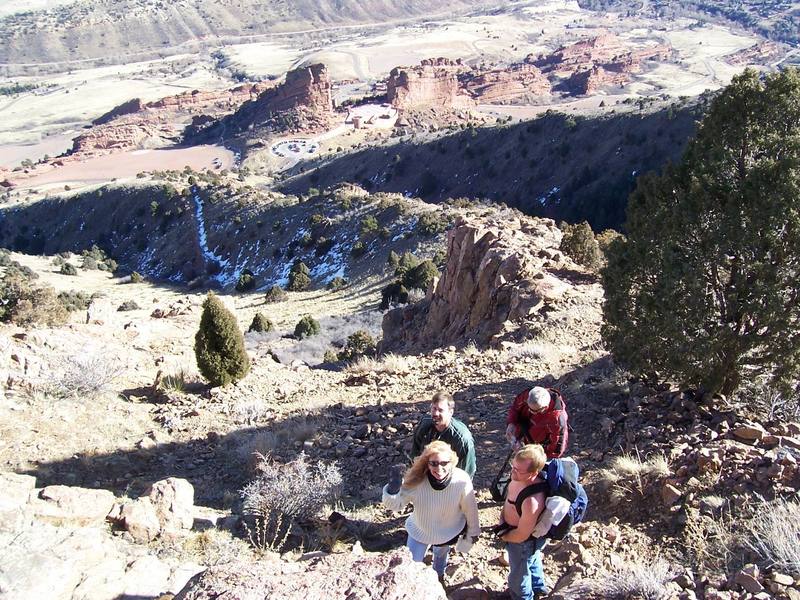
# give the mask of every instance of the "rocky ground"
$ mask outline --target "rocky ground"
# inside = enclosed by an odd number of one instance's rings
[[[520,256],[517,270],[502,267],[503,281],[516,285],[535,271],[561,283],[527,318],[505,323],[479,347],[464,338],[420,354],[390,355],[349,365],[273,357],[296,343],[288,338],[247,334],[252,373],[236,385],[211,389],[201,382],[193,365],[192,344],[203,296],[146,284],[125,284],[99,272],[80,272],[78,281],[87,291],[102,290],[106,296],[63,328],[26,331],[4,324],[0,334],[6,392],[0,398],[0,463],[5,471],[0,492],[0,541],[9,551],[0,560],[0,590],[14,598],[110,598],[121,594],[147,598],[178,592],[192,575],[217,564],[182,593],[181,598],[211,598],[220,582],[239,589],[275,590],[303,572],[313,597],[316,572],[353,592],[348,598],[390,598],[412,580],[422,587],[416,598],[441,598],[439,584],[400,554],[386,554],[404,545],[403,516],[386,512],[378,502],[389,465],[406,460],[411,432],[437,389],[455,394],[457,416],[467,422],[477,442],[478,468],[475,479],[483,529],[495,524],[499,511],[486,489],[508,452],[503,436],[505,411],[516,392],[532,384],[555,385],[565,392],[570,412],[570,453],[582,468],[590,499],[589,515],[569,539],[547,547],[545,565],[556,598],[636,597],[635,591],[612,593],[632,570],[651,582],[658,598],[798,598],[798,583],[782,569],[759,570],[750,551],[733,544],[720,560],[713,558],[715,526],[735,518],[745,532],[746,508],[758,499],[797,492],[800,424],[749,419],[727,399],[698,400],[685,391],[628,380],[599,345],[601,289],[595,278],[558,253],[556,237],[542,247],[513,240],[522,232],[509,225],[505,232],[486,221],[473,237],[452,234],[450,240],[479,239],[488,232],[506,244],[503,255],[498,244],[462,246],[460,273],[471,271],[477,282],[493,256]],[[339,502],[294,529],[282,554],[252,550],[240,518],[239,491],[254,475],[254,451],[286,463],[303,452],[313,462],[338,463],[345,481]],[[294,294],[288,302],[264,306],[259,294],[224,296],[245,329],[256,310],[267,310],[286,333],[299,313],[341,318],[374,310],[375,291],[366,283],[344,291]],[[500,545],[486,533],[469,555],[452,557],[447,580],[448,598],[503,598],[507,574]],[[46,259],[16,256],[41,272],[47,283],[65,285]],[[395,584],[367,589],[346,583],[347,573],[363,573]],[[661,466],[626,472],[618,461],[646,464],[663,456]],[[142,309],[119,313],[114,308],[124,300],[136,300]],[[97,384],[72,393],[64,386],[87,378]],[[540,228],[525,235],[548,237],[548,227],[526,219]],[[486,314],[503,315],[497,305]],[[251,566],[231,565],[234,558]]]

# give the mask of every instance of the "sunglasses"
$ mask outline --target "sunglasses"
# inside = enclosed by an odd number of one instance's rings
[[[451,461],[429,461],[427,466],[434,467],[445,467],[449,465]]]

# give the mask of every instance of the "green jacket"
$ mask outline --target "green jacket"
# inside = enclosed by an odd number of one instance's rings
[[[440,432],[437,431],[430,416],[426,416],[420,422],[414,431],[411,455],[412,461],[421,454],[424,447],[432,441],[439,440],[446,442],[451,446],[458,456],[458,467],[467,472],[470,478],[474,476],[476,469],[476,456],[473,438],[467,426],[457,418],[452,418],[447,428]]]

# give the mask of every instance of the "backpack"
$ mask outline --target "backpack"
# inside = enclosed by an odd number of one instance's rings
[[[567,513],[558,523],[554,523],[546,535],[547,538],[560,540],[568,535],[573,525],[582,521],[588,506],[588,497],[582,485],[578,482],[579,468],[573,459],[551,459],[546,464],[540,475],[545,481],[529,485],[520,492],[515,501],[515,508],[520,515],[523,501],[535,494],[544,492],[547,497],[558,496],[566,499],[571,503]],[[503,467],[490,488],[493,499],[499,502],[504,501],[507,492],[510,475],[503,476],[509,461]]]

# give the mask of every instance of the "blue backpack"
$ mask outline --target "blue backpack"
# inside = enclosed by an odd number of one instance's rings
[[[588,505],[588,497],[582,485],[578,482],[579,472],[577,464],[572,459],[550,459],[540,473],[544,481],[530,485],[520,491],[515,501],[515,508],[520,515],[524,500],[538,493],[545,493],[547,497],[558,496],[565,498],[570,502],[569,510],[565,516],[560,522],[553,525],[545,537],[559,540],[566,537],[574,524],[581,522],[585,515]],[[508,485],[508,478],[503,482],[499,476],[492,485],[492,495],[496,501],[499,494],[502,501],[505,497]]]

